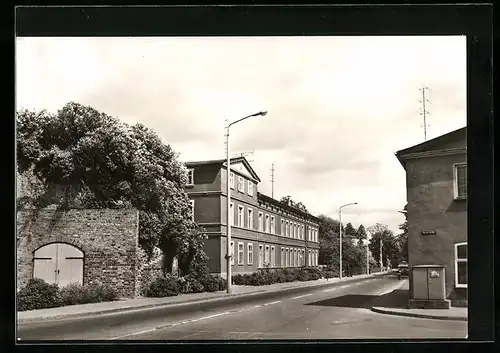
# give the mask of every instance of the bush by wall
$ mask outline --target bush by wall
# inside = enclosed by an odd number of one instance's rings
[[[66,286],[60,289],[60,297],[62,305],[71,305],[92,303],[108,301],[113,301],[117,299],[118,295],[115,289],[111,287],[103,285],[82,285],[75,283]]]
[[[163,297],[174,296],[178,295],[180,291],[179,284],[179,280],[176,276],[170,275],[165,276],[160,276],[155,278],[144,287],[143,294],[147,297]]]
[[[17,296],[17,308],[19,311],[43,309],[44,308],[51,308],[61,306],[61,303],[59,293],[59,288],[54,284],[49,284],[41,279],[34,278],[29,280],[25,286],[18,291]]]
[[[81,304],[92,303],[117,300],[118,296],[116,290],[108,286],[102,285],[87,285],[73,284],[60,288],[55,284],[49,284],[42,279],[34,278],[29,280],[26,286],[20,289],[17,296],[17,306],[19,311],[33,310],[63,306]]]

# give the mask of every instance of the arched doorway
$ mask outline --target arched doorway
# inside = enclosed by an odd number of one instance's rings
[[[82,251],[76,247],[72,245],[64,243],[52,243],[41,247],[34,252],[33,277],[42,279],[51,284],[56,284],[60,287],[63,287],[70,283],[83,283],[83,265],[84,255]]]

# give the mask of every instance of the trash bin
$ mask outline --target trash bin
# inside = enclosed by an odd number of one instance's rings
[[[443,265],[419,265],[417,266],[412,266],[413,299],[418,300],[446,300],[445,279],[445,269]]]

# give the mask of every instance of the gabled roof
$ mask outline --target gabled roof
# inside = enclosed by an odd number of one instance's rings
[[[248,171],[251,177],[259,182],[261,182],[260,178],[258,176],[245,157],[239,157],[231,158],[230,160],[230,164],[233,165],[233,164],[242,163]],[[218,159],[216,160],[198,161],[185,162],[186,167],[192,167],[202,165],[215,165],[226,166],[227,159]]]
[[[458,129],[424,142],[399,151],[395,153],[402,166],[405,167],[404,160],[405,162],[407,156],[417,154],[422,154],[432,152],[449,151],[466,148],[467,146],[467,127]]]

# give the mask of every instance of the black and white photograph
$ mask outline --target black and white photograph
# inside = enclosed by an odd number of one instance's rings
[[[418,339],[464,339],[468,336],[467,135],[467,43],[464,35],[420,36],[269,36],[19,37],[15,38],[16,92],[17,341],[103,340],[108,341]]]

